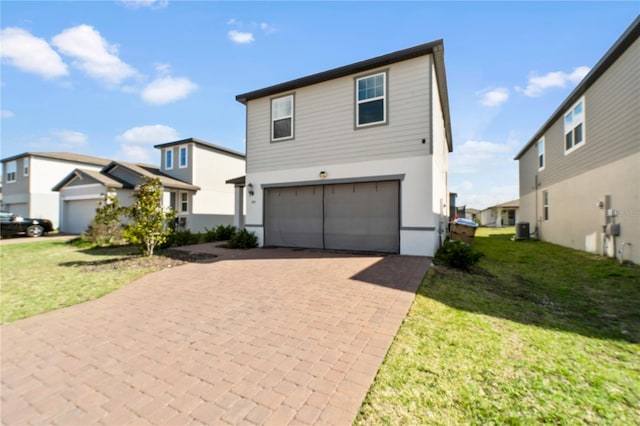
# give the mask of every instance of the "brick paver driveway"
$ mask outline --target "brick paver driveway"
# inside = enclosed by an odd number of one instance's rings
[[[193,263],[151,274],[101,299],[2,326],[2,420],[4,424],[227,424],[351,424],[390,344],[415,295],[415,291],[430,262],[429,258],[396,256],[379,257],[281,249],[260,249],[243,252],[212,249],[227,253],[211,263]]]

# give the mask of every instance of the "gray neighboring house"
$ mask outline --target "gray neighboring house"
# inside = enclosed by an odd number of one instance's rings
[[[519,200],[514,200],[488,207],[479,212],[476,216],[481,226],[496,227],[514,226],[518,220]]]
[[[515,157],[519,162],[520,208],[520,222],[530,222],[531,229],[539,239],[585,251],[640,263],[640,16],[629,27]]]
[[[452,144],[443,40],[424,44],[236,96],[236,100],[245,105],[247,118],[246,151],[247,158],[246,185],[246,228],[258,236],[261,245],[369,251],[432,256],[444,238],[449,218],[448,157]],[[241,178],[228,181],[237,186],[242,185]]]
[[[64,233],[79,234],[86,230],[93,219],[99,202],[108,191],[114,191],[122,206],[129,206],[133,200],[132,194],[136,187],[143,182],[145,178],[159,178],[165,192],[164,207],[172,207],[177,210],[181,209],[181,205],[176,204],[179,200],[169,195],[173,193],[187,193],[187,200],[193,196],[200,188],[162,174],[156,166],[130,163],[118,161],[113,161],[99,171],[80,169],[74,170],[57,184],[52,190],[60,192],[60,215],[61,219],[60,230]],[[184,210],[188,211],[189,205],[184,203]]]
[[[111,161],[103,158],[64,152],[26,152],[21,154],[5,158],[1,160],[3,168],[2,209],[24,217],[39,217],[51,220],[56,228],[60,227],[59,204],[59,193],[52,190],[52,186],[63,178],[76,168],[98,171]]]

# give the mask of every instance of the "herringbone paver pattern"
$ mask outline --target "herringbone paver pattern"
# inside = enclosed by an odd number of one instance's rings
[[[390,344],[415,295],[415,291],[430,262],[428,258],[397,256],[352,256],[333,253],[279,249],[262,249],[228,255],[247,259],[232,259],[203,264],[190,264],[154,273],[101,299],[2,326],[2,423],[7,425],[30,424],[139,424],[258,424],[273,425],[296,424],[351,424]]]

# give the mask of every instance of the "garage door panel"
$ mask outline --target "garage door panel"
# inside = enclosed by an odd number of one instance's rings
[[[265,217],[265,241],[266,245],[293,247],[323,248],[322,233],[322,186],[316,186],[312,187],[303,187],[268,189],[265,193],[265,206],[266,210]]]
[[[62,232],[73,234],[80,234],[86,230],[91,223],[96,213],[96,209],[98,205],[98,199],[90,199],[88,200],[81,200],[65,201],[64,203],[63,216],[64,214]]]
[[[373,251],[398,253],[399,241],[398,182],[393,182],[378,182],[330,185],[325,188],[325,248],[329,249]]]

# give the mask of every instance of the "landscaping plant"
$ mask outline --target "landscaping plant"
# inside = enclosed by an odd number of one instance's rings
[[[86,231],[82,233],[81,239],[86,242],[99,246],[104,247],[112,245],[120,245],[125,243],[124,232],[122,224],[122,217],[125,213],[126,209],[120,206],[119,200],[115,191],[110,188],[103,196],[102,200],[98,202],[98,206],[96,209],[96,214],[94,218]]]
[[[454,268],[468,270],[479,261],[483,254],[474,250],[472,246],[462,241],[452,240],[448,240],[438,250],[434,258],[434,262],[437,264],[444,264]]]

